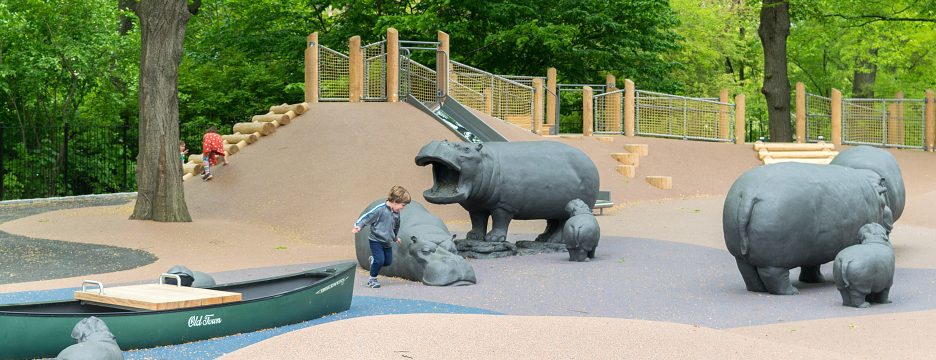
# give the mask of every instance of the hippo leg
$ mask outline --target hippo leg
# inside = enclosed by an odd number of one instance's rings
[[[594,259],[595,255],[595,249],[593,249],[587,252],[587,257],[591,259]]]
[[[496,209],[491,213],[492,222],[492,226],[491,230],[484,238],[485,241],[490,242],[501,242],[506,241],[507,230],[510,222],[512,220],[513,214],[503,209]]]
[[[777,295],[794,295],[800,292],[792,286],[789,277],[789,269],[777,267],[758,267],[757,271],[764,285],[769,293]]]
[[[572,249],[567,249],[569,254],[570,260],[571,261],[583,262],[588,260],[587,254],[586,251],[580,248],[570,248]]]
[[[469,214],[471,220],[472,226],[472,230],[468,232],[466,238],[469,240],[484,240],[484,235],[487,230],[488,219],[491,215],[487,212],[475,211],[470,211]]]
[[[745,284],[748,291],[757,292],[767,292],[767,289],[764,285],[757,271],[757,268],[747,262],[747,261],[740,258],[736,258],[736,262]]]
[[[820,265],[814,266],[802,266],[801,271],[799,277],[799,281],[807,283],[824,283],[825,279],[820,270]]]
[[[538,235],[534,241],[556,243],[562,243],[561,235],[566,220],[547,219],[547,226],[543,233]]]
[[[887,304],[892,302],[888,299],[890,287],[880,292],[876,293],[872,293],[867,296],[866,300],[870,302],[882,304]]]
[[[865,301],[866,295],[852,288],[846,288],[839,290],[843,300],[843,306],[849,306],[853,307],[866,308],[871,305]]]

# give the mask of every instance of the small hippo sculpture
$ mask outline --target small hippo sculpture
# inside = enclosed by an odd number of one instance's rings
[[[114,360],[123,359],[123,354],[116,341],[114,336],[109,330],[106,324],[101,319],[92,316],[81,320],[74,326],[71,336],[77,343],[62,350],[55,359],[68,360]]]
[[[398,236],[401,240],[401,244],[393,244],[393,264],[380,269],[380,274],[387,276],[395,276],[415,281],[419,281],[426,285],[437,286],[468,285],[477,283],[473,268],[458,252],[453,241],[454,236],[439,218],[429,213],[420,203],[413,201],[400,212],[400,227]],[[355,235],[355,246],[358,263],[365,269],[370,270],[368,258],[371,254],[368,242],[371,228],[365,227]],[[385,197],[369,204],[362,213],[386,201]]]
[[[564,210],[565,204],[574,199],[581,199],[587,204],[594,204],[598,193],[599,179],[597,168],[587,155],[574,147],[554,141],[492,142],[481,144],[441,141],[432,141],[421,149],[414,160],[418,166],[425,166],[431,164],[434,184],[422,194],[428,202],[436,204],[458,203],[469,212],[473,229],[467,234],[467,239],[494,242],[505,242],[509,223],[513,220],[545,219],[548,223],[545,231],[537,237],[537,241],[558,243],[562,241],[561,232],[568,215]],[[489,217],[493,222],[490,232],[486,233]]]
[[[212,276],[206,273],[197,271],[193,271],[183,265],[175,265],[166,272],[172,274],[179,275],[182,285],[188,287],[204,288],[216,285],[216,283]],[[177,281],[173,278],[166,278],[165,282],[168,284],[175,285]]]
[[[592,212],[591,208],[583,201],[579,199],[574,199],[567,204],[565,208],[569,215],[569,219],[564,224],[562,235],[562,239],[569,253],[570,261],[586,261],[595,257],[595,250],[600,238],[600,230],[599,225]]]
[[[801,267],[799,281],[814,283],[825,282],[819,266],[833,260],[838,252],[847,247],[858,243],[857,237],[859,228],[868,223],[878,223],[890,230],[895,219],[889,206],[885,179],[875,171],[836,165],[820,165],[800,163],[780,163],[754,168],[744,173],[734,183],[727,194],[723,210],[723,231],[727,249],[734,257],[748,291],[787,295],[798,293],[789,279],[789,269]]]
[[[895,256],[885,228],[877,223],[865,224],[859,231],[860,244],[849,246],[838,253],[833,264],[833,275],[836,286],[842,297],[844,306],[848,306],[864,308],[869,307],[870,303],[890,303],[888,296],[893,280],[895,269]]]

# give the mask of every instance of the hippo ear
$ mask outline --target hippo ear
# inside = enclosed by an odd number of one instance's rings
[[[477,144],[477,145],[475,149],[476,151],[480,151],[483,147],[483,145],[484,144],[481,143]]]
[[[412,237],[411,235],[411,239],[413,243],[416,243],[417,242],[417,238],[414,234]]]
[[[455,240],[457,235],[453,233],[452,236],[452,240]]]

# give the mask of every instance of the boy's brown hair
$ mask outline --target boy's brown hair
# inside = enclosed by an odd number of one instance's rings
[[[403,204],[409,204],[411,201],[411,197],[407,190],[401,186],[395,184],[391,189],[389,194],[387,200],[391,202]]]

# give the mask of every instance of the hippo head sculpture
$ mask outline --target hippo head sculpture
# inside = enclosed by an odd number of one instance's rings
[[[861,145],[842,151],[832,160],[831,164],[849,167],[856,169],[864,169],[873,171],[883,178],[886,189],[885,197],[888,207],[892,213],[893,222],[899,219],[905,206],[906,191],[900,168],[894,156],[885,150],[865,145]]]
[[[123,359],[123,355],[113,335],[103,320],[92,316],[81,320],[74,326],[71,336],[77,342],[61,351],[55,359],[82,360],[100,359],[98,360]]]
[[[434,185],[423,193],[424,198],[431,203],[440,204],[460,203],[467,199],[473,187],[473,178],[470,174],[477,174],[482,162],[481,151],[484,145],[478,144],[455,142],[444,141],[433,141],[423,147],[417,155],[415,161],[418,166],[432,165]]]
[[[193,271],[183,265],[175,265],[166,272],[170,274],[178,275],[181,280],[181,285],[188,287],[204,288],[216,285],[216,283],[212,276],[203,272]],[[176,279],[167,277],[166,283],[172,285],[176,285]]]
[[[380,275],[395,276],[414,281],[419,281],[426,285],[437,286],[469,285],[477,283],[473,267],[459,254],[453,241],[454,236],[439,218],[431,214],[418,202],[413,201],[402,210],[400,216],[400,227],[398,236],[401,240],[401,244],[393,244],[393,262],[388,266],[381,268]],[[370,266],[368,258],[371,254],[368,242],[371,227],[365,227],[355,235],[355,245],[358,262],[364,268],[369,270]],[[387,201],[382,199],[371,203],[364,211]]]

